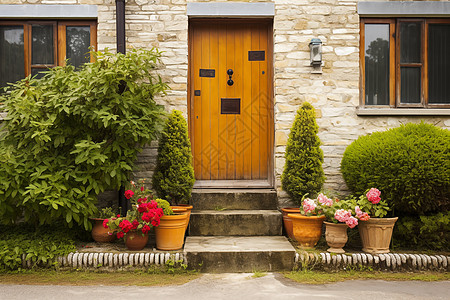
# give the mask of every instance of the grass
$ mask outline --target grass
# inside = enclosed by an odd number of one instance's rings
[[[353,270],[334,272],[333,273],[321,271],[302,270],[300,271],[284,272],[283,274],[285,277],[302,284],[324,284],[344,281],[349,280],[371,280],[404,281],[441,281],[450,280],[450,274],[447,272],[438,272],[402,273],[393,273],[365,270]]]
[[[0,284],[9,284],[36,285],[56,285],[79,286],[92,286],[96,285],[115,286],[156,286],[181,285],[202,276],[196,272],[182,272],[171,274],[164,272],[152,270],[148,271],[119,271],[108,273],[103,272],[81,271],[58,271],[40,270],[38,271],[28,271],[13,273],[6,273],[0,274]]]
[[[263,277],[267,275],[267,273],[258,271],[257,271],[252,272],[255,273],[250,277],[254,278],[258,278]]]

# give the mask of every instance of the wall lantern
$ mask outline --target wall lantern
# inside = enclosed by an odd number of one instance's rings
[[[321,66],[322,62],[322,44],[321,40],[317,38],[313,38],[309,44],[310,50],[310,62],[311,66],[317,67]]]

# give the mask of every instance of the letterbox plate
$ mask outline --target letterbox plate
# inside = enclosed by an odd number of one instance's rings
[[[248,51],[248,60],[251,61],[264,61],[265,59],[265,51]]]
[[[207,77],[214,78],[215,76],[215,69],[200,69],[199,76],[202,77]]]
[[[240,105],[241,99],[239,98],[221,98],[221,114],[240,114]]]

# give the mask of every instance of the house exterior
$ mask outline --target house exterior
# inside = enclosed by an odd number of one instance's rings
[[[343,193],[347,190],[339,169],[341,158],[346,147],[359,136],[395,127],[407,122],[426,122],[450,129],[450,1],[384,1],[324,0],[225,1],[147,0],[126,0],[125,5],[125,36],[127,48],[157,48],[163,51],[161,74],[172,90],[159,100],[168,110],[177,109],[182,111],[188,120],[194,159],[195,173],[198,187],[273,187],[278,191],[279,206],[287,206],[289,200],[280,183],[288,134],[298,108],[306,100],[316,108],[319,133],[324,153],[325,189]],[[116,49],[116,0],[0,0],[0,83],[37,73],[43,68],[64,63],[66,57],[78,64],[86,60],[79,50],[92,45],[99,49]],[[155,164],[156,148],[152,145],[141,154],[135,176],[150,178]]]

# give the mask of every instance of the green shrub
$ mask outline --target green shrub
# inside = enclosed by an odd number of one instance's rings
[[[32,226],[22,225],[16,226],[4,226],[0,232],[0,272],[17,270],[22,268],[22,259],[29,260],[32,262],[31,268],[40,267],[47,267],[56,266],[56,260],[58,256],[64,256],[72,252],[76,251],[74,235],[70,231],[66,231],[62,228],[52,227],[40,227],[36,229]]]
[[[374,133],[370,135],[360,137],[345,149],[341,165],[341,170],[348,187],[355,193],[360,195],[369,188],[376,187],[382,192],[381,198],[386,200],[396,215],[408,214],[419,215],[424,215],[432,212],[447,211],[449,207],[450,193],[450,131],[428,124],[407,124],[387,131]]]
[[[174,214],[169,202],[165,200],[161,199],[155,199],[155,200],[157,203],[159,208],[162,208],[163,210],[164,215],[172,215]]]
[[[325,179],[324,172],[322,168],[323,158],[323,152],[320,148],[320,141],[318,137],[318,126],[315,119],[315,110],[311,104],[305,102],[299,109],[290,132],[287,144],[285,155],[286,160],[284,170],[281,179],[283,188],[296,202],[300,203],[303,195],[307,194],[314,198],[321,189]]]
[[[394,228],[393,239],[395,247],[419,250],[433,250],[450,251],[450,211],[445,213],[441,212],[430,216],[410,216],[400,217]]]
[[[154,95],[165,91],[167,86],[153,73],[160,55],[157,50],[145,51],[132,50],[125,55],[95,52],[96,62],[86,64],[78,71],[69,65],[52,69],[41,79],[27,78],[16,83],[0,99],[7,113],[7,121],[0,134],[0,223],[12,223],[23,217],[28,222],[47,224],[59,219],[65,220],[68,225],[81,224],[88,230],[91,225],[87,218],[96,213],[97,195],[107,189],[117,189],[129,177],[138,153],[144,145],[157,137],[163,125],[163,108],[153,100]]]
[[[167,120],[159,144],[156,168],[153,177],[153,187],[160,198],[166,199],[173,204],[188,203],[195,180],[194,177],[194,170],[192,164],[192,159],[191,146],[188,135],[187,124],[180,111],[174,110]]]

